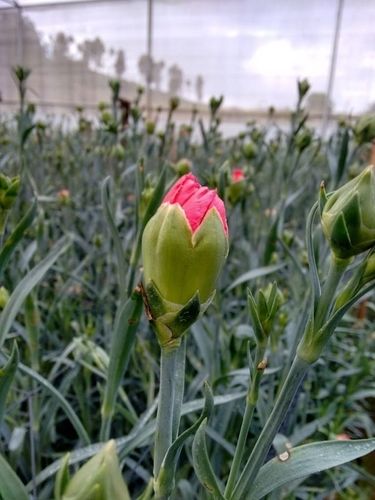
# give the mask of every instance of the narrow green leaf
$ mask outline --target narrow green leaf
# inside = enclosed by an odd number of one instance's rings
[[[195,435],[192,448],[193,463],[196,474],[200,482],[208,491],[212,495],[214,499],[224,500],[224,497],[222,493],[217,479],[215,475],[209,460],[205,439],[205,435],[207,422],[205,418],[200,425]]]
[[[29,497],[26,488],[16,474],[2,455],[0,453],[0,497],[6,500],[29,500]]]
[[[247,272],[243,274],[236,279],[232,283],[225,291],[229,291],[237,286],[241,284],[252,280],[275,272],[280,270],[286,266],[286,262],[284,262],[279,264],[262,267],[257,268]]]
[[[1,425],[5,410],[6,399],[10,388],[12,384],[15,375],[19,361],[19,354],[16,342],[14,342],[11,354],[9,358],[4,367],[0,369],[0,427]]]
[[[28,367],[21,363],[19,363],[18,367],[21,372],[26,373],[30,377],[40,384],[49,394],[59,402],[61,407],[64,411],[68,417],[72,425],[75,429],[81,441],[87,445],[90,444],[90,439],[83,425],[74,410],[70,404],[65,398],[49,381],[39,374],[34,370]],[[4,357],[6,356],[0,355],[0,356]]]
[[[110,425],[114,409],[117,393],[123,376],[127,367],[137,331],[143,304],[141,294],[135,291],[125,303],[117,317],[111,342],[110,356],[104,398],[102,406],[102,420],[101,439],[106,441],[109,437]]]
[[[21,239],[27,229],[29,228],[35,217],[37,205],[35,201],[32,206],[19,222],[14,230],[5,242],[0,252],[0,276],[5,268],[11,256]]]
[[[350,441],[332,441],[313,443],[290,449],[289,456],[284,462],[277,457],[262,466],[257,477],[247,495],[252,500],[259,500],[269,493],[287,483],[310,475],[319,472],[347,463],[365,455],[375,450],[375,438],[369,439]]]
[[[68,483],[70,478],[69,469],[69,463],[70,455],[68,452],[62,459],[61,466],[56,476],[55,484],[54,489],[54,496],[55,500],[62,500],[64,492]]]
[[[108,177],[103,180],[101,192],[102,204],[105,217],[108,224],[110,233],[112,238],[117,261],[118,279],[119,288],[120,292],[120,296],[123,301],[126,300],[127,295],[126,286],[126,280],[127,270],[125,256],[120,236],[115,223],[110,204],[111,190],[111,177]]]
[[[150,443],[155,430],[155,418],[153,420],[135,428],[129,435],[116,439],[117,447],[121,455],[125,456],[139,446],[144,446]],[[71,453],[70,466],[79,463],[89,458],[99,451],[103,445],[102,443],[96,443],[76,450]],[[55,474],[59,469],[61,465],[61,459],[54,462],[41,471],[36,477],[34,481],[37,486],[45,481]],[[214,405],[217,406],[226,404],[239,399],[243,399],[246,395],[248,391],[242,391],[214,397]],[[190,414],[203,408],[205,401],[201,398],[183,404],[181,414],[182,416]],[[27,486],[28,490],[31,491],[33,483],[29,482]]]
[[[212,392],[209,385],[206,381],[204,385],[205,404],[201,414],[197,421],[182,433],[172,444],[168,449],[162,463],[158,477],[156,481],[158,494],[160,497],[164,496],[169,497],[173,490],[174,486],[174,481],[177,464],[183,444],[184,444],[188,437],[192,436],[197,430],[204,419],[209,419],[214,406],[214,401]]]
[[[28,273],[19,283],[11,295],[0,317],[0,348],[1,348],[12,324],[21,307],[24,300],[34,287],[39,283],[46,273],[53,265],[60,255],[65,252],[72,242],[65,237],[58,241],[46,257],[30,271]]]

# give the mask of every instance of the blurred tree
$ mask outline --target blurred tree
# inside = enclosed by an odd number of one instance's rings
[[[139,58],[138,63],[138,68],[145,81],[146,85],[148,83],[148,79],[150,79],[149,84],[155,84],[156,89],[160,90],[160,86],[162,77],[162,71],[165,65],[164,61],[157,61],[159,62],[154,61],[152,57],[149,57],[146,53]]]
[[[144,54],[139,58],[138,63],[138,68],[145,81],[146,84],[151,83],[152,79],[152,66],[153,62],[152,58],[147,55],[148,54]]]
[[[56,60],[63,60],[69,58],[69,48],[73,41],[73,37],[69,36],[62,32],[58,32],[56,36],[53,39],[52,57]]]
[[[312,92],[307,98],[306,107],[307,111],[311,113],[319,114],[323,114],[328,105],[328,112],[330,115],[333,109],[333,104],[331,100],[329,100],[327,94],[324,92]]]
[[[99,68],[102,64],[102,58],[105,52],[105,47],[103,41],[98,37],[94,38],[96,39],[90,40],[85,40],[80,44],[78,46],[78,50],[81,52],[83,61],[88,67],[91,61]]]
[[[152,68],[152,79],[155,84],[156,90],[160,90],[161,81],[162,75],[162,71],[165,65],[166,64],[162,61],[158,61],[160,62],[154,62]]]
[[[196,94],[198,101],[202,101],[203,97],[203,90],[204,80],[202,76],[203,75],[198,75],[196,79],[195,86]]]
[[[117,53],[117,57],[114,66],[116,75],[120,80],[126,69],[125,58],[124,52],[121,48]]]
[[[176,64],[173,64],[169,69],[169,86],[168,84],[170,94],[173,96],[178,96],[180,93],[182,87],[183,79],[183,73],[180,67]]]

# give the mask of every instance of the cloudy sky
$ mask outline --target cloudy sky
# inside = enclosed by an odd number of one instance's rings
[[[193,97],[194,81],[198,74],[204,75],[204,97],[224,94],[227,104],[250,108],[267,107],[271,105],[281,108],[293,106],[295,99],[295,82],[298,77],[306,77],[312,82],[313,90],[325,92],[327,86],[337,4],[335,0],[186,0],[154,0],[154,34],[153,53],[156,60],[163,60],[166,65],[162,87],[167,88],[167,68],[176,62],[182,68],[186,82],[184,92],[187,97]],[[126,78],[141,81],[136,61],[146,48],[147,0],[113,0],[100,2],[96,1],[69,5],[33,7],[25,10],[46,42],[59,31],[72,35],[77,42],[99,36],[108,48],[123,49],[126,55]],[[332,97],[336,111],[361,112],[375,101],[375,0],[344,0],[344,6],[335,83]],[[43,0],[21,0],[22,5],[42,4]],[[105,65],[109,68],[112,63],[108,58]]]

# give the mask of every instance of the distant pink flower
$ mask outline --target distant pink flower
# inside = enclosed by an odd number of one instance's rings
[[[242,168],[240,167],[238,167],[233,169],[231,175],[231,179],[233,183],[239,182],[245,179],[245,174]]]
[[[346,441],[351,440],[351,437],[346,433],[343,433],[336,435],[336,440],[342,441]]]
[[[206,214],[212,209],[216,210],[221,220],[225,234],[228,235],[228,230],[225,207],[223,202],[215,191],[201,185],[195,176],[189,173],[180,178],[173,186],[164,198],[163,203],[178,204],[183,209],[188,222],[193,233],[199,228],[205,218]]]
[[[57,194],[58,200],[62,203],[68,203],[70,200],[70,191],[67,189],[61,189]]]

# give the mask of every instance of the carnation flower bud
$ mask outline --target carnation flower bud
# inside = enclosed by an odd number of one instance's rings
[[[146,226],[143,236],[142,247],[144,274],[144,285],[149,315],[154,324],[160,344],[164,347],[173,347],[179,344],[181,336],[184,332],[208,306],[214,295],[216,282],[228,252],[228,231],[224,204],[215,191],[202,186],[192,174],[186,174],[176,183],[165,197],[162,204]]]
[[[240,167],[237,167],[232,170],[231,175],[231,181],[229,185],[226,190],[226,196],[230,203],[234,205],[243,198],[246,193],[246,179],[244,170]]]
[[[301,99],[306,95],[310,88],[310,84],[308,80],[306,78],[302,80],[298,80],[297,83],[299,98]]]
[[[358,121],[355,125],[353,130],[355,138],[358,144],[363,144],[371,142],[375,139],[375,115],[363,115]]]
[[[96,498],[104,500],[122,499],[126,500],[130,500],[129,492],[122,476],[117,456],[115,441],[111,440],[93,457],[87,463],[82,466],[69,482],[63,492],[62,500],[88,500]]]
[[[344,259],[350,258],[365,251],[370,249],[375,246],[375,166],[369,166],[362,173],[339,189],[331,194],[325,201],[324,205],[321,210],[321,219],[323,231],[336,257]]]

